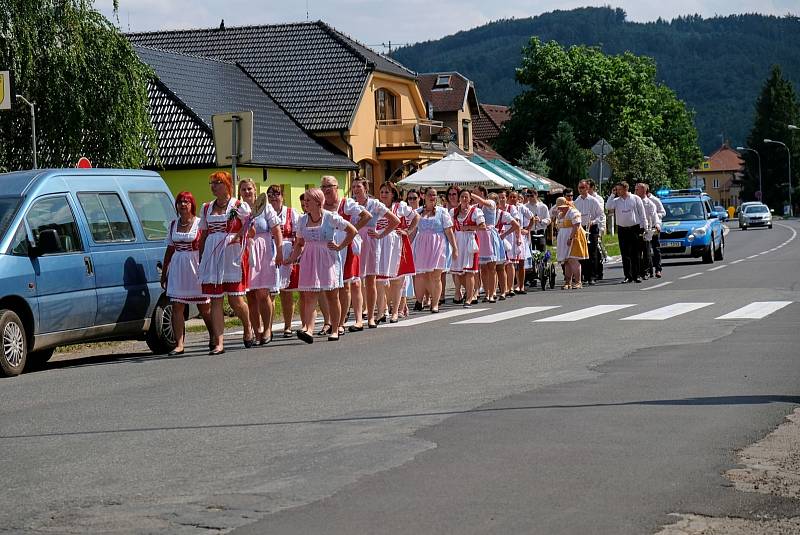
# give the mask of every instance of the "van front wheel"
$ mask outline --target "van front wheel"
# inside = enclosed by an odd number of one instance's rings
[[[172,313],[173,309],[171,304],[167,299],[162,298],[157,305],[153,314],[151,325],[146,338],[146,342],[151,351],[156,354],[163,354],[173,350],[176,346],[172,324]]]
[[[0,375],[7,376],[15,376],[20,374],[25,367],[27,354],[27,342],[24,325],[17,314],[10,310],[0,309]]]

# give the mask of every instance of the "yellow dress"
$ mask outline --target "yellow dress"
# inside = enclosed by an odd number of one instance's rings
[[[558,220],[559,231],[557,238],[557,261],[562,262],[569,258],[584,259],[589,259],[586,233],[580,225],[580,213],[574,208],[570,208],[565,214],[564,218]],[[574,224],[579,225],[575,232],[571,247],[569,244],[569,238],[573,231],[572,228]]]

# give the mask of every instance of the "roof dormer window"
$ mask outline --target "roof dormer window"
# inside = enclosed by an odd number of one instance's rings
[[[437,75],[436,82],[433,89],[445,89],[450,88],[451,75]]]

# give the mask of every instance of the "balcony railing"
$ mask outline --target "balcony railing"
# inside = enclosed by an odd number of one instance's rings
[[[388,149],[397,148],[420,148],[428,150],[445,151],[448,144],[454,137],[450,128],[444,126],[441,121],[414,118],[414,119],[377,120],[378,148]]]

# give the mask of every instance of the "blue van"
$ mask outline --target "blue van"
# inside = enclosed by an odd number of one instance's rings
[[[683,189],[658,192],[666,213],[662,220],[662,226],[659,238],[661,258],[702,258],[703,263],[712,263],[716,260],[723,260],[725,243],[724,228],[718,216],[713,210],[710,196],[697,189]]]
[[[58,345],[112,339],[144,339],[155,353],[170,351],[175,345],[171,324],[171,308],[159,283],[169,223],[175,217],[174,200],[162,178],[156,172],[112,169],[48,169],[0,174],[0,361],[0,375],[19,375],[27,365],[47,362]]]

